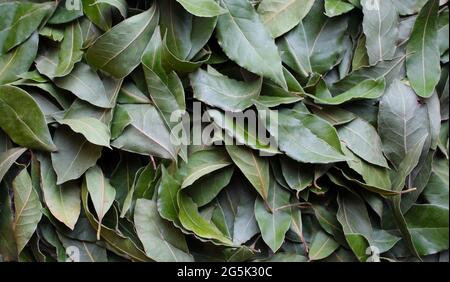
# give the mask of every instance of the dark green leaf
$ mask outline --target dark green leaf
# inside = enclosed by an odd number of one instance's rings
[[[380,102],[378,121],[378,126],[380,138],[381,136],[383,152],[396,168],[404,158],[407,153],[423,136],[428,134],[428,130],[427,126],[428,120],[425,106],[419,103],[412,89],[400,81],[395,81],[388,89]]]
[[[327,122],[311,114],[306,114],[291,110],[283,110],[278,113],[279,148],[283,151],[290,157],[300,162],[309,163],[329,163],[343,161],[346,159],[341,150],[341,146],[339,140],[336,130]],[[273,135],[275,131],[273,128],[268,129]]]
[[[177,201],[179,208],[179,219],[184,228],[193,232],[197,235],[203,238],[211,239],[218,243],[226,245],[232,245],[232,242],[213,224],[205,220],[198,212],[197,207],[190,197],[181,192],[178,193]]]
[[[187,188],[189,194],[197,205],[201,207],[211,202],[219,193],[224,187],[228,185],[234,172],[234,167],[230,166],[223,169],[219,170],[199,179]],[[209,187],[206,189],[203,187]]]
[[[186,10],[195,15],[201,17],[212,17],[217,16],[221,14],[226,13],[226,9],[222,8],[215,0],[177,0]]]
[[[96,212],[98,217],[99,227],[97,233],[97,240],[100,240],[101,230],[100,226],[102,223],[103,218],[111,207],[115,198],[116,190],[110,184],[108,180],[104,177],[103,173],[99,167],[96,166],[91,168],[86,172],[85,179],[86,186],[88,190]]]
[[[56,119],[60,123],[69,126],[74,132],[82,134],[90,143],[101,146],[109,147],[110,134],[109,130],[105,124],[99,120],[91,117],[85,117],[87,118],[71,119]]]
[[[11,167],[16,161],[26,150],[26,148],[12,148],[0,154],[0,183],[3,179],[3,178]]]
[[[0,187],[0,248],[0,252],[2,255],[4,261],[13,261],[17,260],[17,246],[15,240],[15,236],[13,228],[14,218],[11,198],[9,194],[9,190],[7,186],[2,184]]]
[[[12,184],[14,191],[14,204],[15,212],[13,226],[14,235],[17,246],[17,253],[20,254],[25,247],[35,231],[42,216],[42,206],[39,200],[39,196],[33,187],[30,176],[25,168],[15,178]]]
[[[2,17],[2,21],[0,23],[0,54],[6,53],[27,39],[39,26],[43,20],[54,8],[52,2],[41,3],[17,2],[0,3],[0,14],[9,16]]]
[[[389,168],[386,160],[383,155],[382,148],[381,140],[377,133],[376,129],[367,122],[361,118],[357,118],[351,122],[340,127],[338,131],[339,136],[349,149],[353,151],[357,155],[366,161],[373,164],[383,167]]]
[[[305,164],[299,163],[289,158],[284,158],[280,160],[281,165],[282,173],[289,187],[299,192],[305,189],[312,184],[314,176],[314,171],[312,167]]]
[[[73,230],[80,214],[81,206],[80,188],[76,183],[72,182],[62,185],[56,185],[56,175],[53,169],[50,157],[45,155],[39,155],[38,159],[40,163],[40,177],[42,190],[45,202],[54,217],[63,223],[72,230]]]
[[[131,124],[125,128],[121,135],[110,144],[113,146],[127,151],[147,155],[153,155],[164,158],[171,159],[176,159],[176,154],[175,149],[171,141],[170,134],[155,107],[151,105],[133,105],[124,105],[124,109],[128,112],[132,120]]]
[[[270,173],[269,164],[268,160],[260,157],[256,155],[255,151],[239,146],[235,146],[227,145],[226,148],[228,153],[233,161],[239,168],[245,176],[250,182],[262,198],[267,202],[269,194],[270,177]]]
[[[281,60],[274,42],[270,35],[266,30],[258,15],[250,3],[246,1],[232,0],[222,0],[222,3],[230,12],[219,16],[217,26],[217,33],[218,42],[221,46],[228,57],[244,68],[255,73],[271,79],[286,89],[286,83],[282,69]]]
[[[305,18],[301,21],[299,25],[279,40],[278,45],[281,52],[283,61],[300,75],[304,76],[308,76],[313,73],[324,73],[328,71],[338,63],[342,57],[344,52],[343,43],[347,26],[347,19],[343,18],[328,18],[324,13],[324,4],[323,0],[316,1],[311,10]]]
[[[348,3],[344,0],[325,0],[325,7],[326,15],[329,17],[334,17],[348,12],[352,10],[354,7],[352,4]]]
[[[312,260],[319,260],[323,259],[327,257],[336,250],[339,246],[339,244],[331,237],[321,230],[320,232],[316,233],[312,241],[309,252],[309,259]]]
[[[191,75],[190,76],[191,85],[193,88],[195,98],[209,105],[220,108],[226,111],[236,112],[240,112],[253,105],[253,100],[258,98],[258,97],[261,90],[262,82],[261,78],[252,82],[242,82],[231,79],[218,73],[209,73],[200,69]]]
[[[104,108],[112,108],[111,102],[108,98],[105,88],[100,78],[96,72],[88,65],[82,63],[78,63],[71,73],[64,77],[54,79],[55,84],[59,87],[67,90],[71,92],[79,98],[92,104],[93,105]]]
[[[84,14],[88,17],[90,21],[94,23],[100,28],[104,31],[110,30],[112,23],[111,14],[111,10],[109,6],[101,3],[97,3],[96,4],[97,0],[81,0]]]
[[[342,226],[347,242],[354,253],[360,261],[365,261],[365,260],[369,254],[366,253],[366,250],[369,246],[372,239],[373,230],[370,221],[364,202],[357,196],[350,193],[339,193],[338,200],[339,207],[337,215],[337,219]]]
[[[87,51],[86,56],[87,62],[117,78],[123,78],[132,72],[140,63],[143,52],[151,37],[152,33],[155,28],[159,18],[159,13],[155,4],[147,11],[127,19],[117,25],[97,39],[93,45]]]
[[[337,105],[345,103],[353,100],[368,99],[376,99],[382,96],[384,92],[385,88],[385,83],[384,79],[373,80],[369,79],[357,84],[357,85],[346,91],[342,93],[332,97],[326,94],[329,91],[322,89],[318,89],[315,96],[309,94],[308,96],[314,99],[316,103],[328,105]]]
[[[294,0],[282,1],[270,0],[262,1],[257,10],[261,17],[263,23],[270,33],[274,38],[278,37],[287,32],[293,28],[307,15],[315,1],[307,0]]]
[[[182,183],[181,187],[182,189],[191,185],[197,180],[203,176],[222,168],[230,165],[231,161],[225,151],[216,149],[217,150],[204,150],[193,153],[189,158],[189,161],[186,163],[181,165],[179,172],[182,178]]]
[[[449,248],[449,231],[448,218],[449,220],[448,208],[445,208],[432,205],[414,205],[405,216],[405,218],[407,225],[412,237],[412,242],[420,255],[427,255],[436,253]]]
[[[398,35],[398,24],[399,18],[397,10],[393,6],[392,0],[385,0],[381,1],[377,0],[361,0],[361,4],[363,9],[364,17],[362,24],[366,40],[366,46],[370,64],[373,65],[380,61],[393,59],[396,51],[396,42]]]
[[[61,184],[71,180],[77,179],[85,173],[87,169],[95,165],[101,154],[101,147],[91,144],[81,135],[73,132],[66,127],[59,127],[55,133],[55,143],[58,147],[58,151],[52,153],[51,157],[53,166],[57,176],[57,185]]]
[[[440,75],[440,56],[439,47],[437,41],[438,32],[437,31],[439,0],[429,0],[425,6],[421,10],[414,25],[407,47],[407,53],[411,54],[407,56],[406,63],[407,75],[410,80],[412,88],[415,90],[416,94],[422,97],[430,97],[433,93],[434,89],[438,82]]]
[[[0,121],[0,126],[10,137],[13,141],[20,145],[30,148],[48,151],[55,151],[56,149],[55,145],[52,140],[42,112],[35,100],[26,92],[19,88],[12,86],[0,86],[0,114],[2,118]]]

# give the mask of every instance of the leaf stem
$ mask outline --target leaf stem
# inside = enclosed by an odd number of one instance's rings
[[[302,203],[297,203],[285,205],[278,207],[274,209],[275,212],[282,209],[293,207],[306,208],[304,209],[311,208],[312,206],[312,204],[308,202],[300,202]]]

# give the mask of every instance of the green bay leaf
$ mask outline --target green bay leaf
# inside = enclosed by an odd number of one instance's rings
[[[273,252],[276,252],[281,246],[285,238],[285,235],[291,224],[291,209],[288,207],[290,198],[290,194],[281,187],[274,179],[271,179],[270,187],[268,193],[267,204],[259,198],[255,201],[255,217],[259,227],[263,239]]]
[[[257,11],[260,15],[263,23],[270,33],[274,38],[278,37],[287,32],[293,28],[307,15],[315,1],[307,0],[291,0],[285,1],[269,0],[265,0],[259,5]]]
[[[398,35],[398,26],[399,18],[397,10],[394,8],[391,0],[376,1],[368,0],[361,0],[364,16],[362,24],[366,40],[366,46],[370,64],[373,65],[379,61],[390,60],[394,57],[396,49],[396,42]]]
[[[45,202],[50,211],[59,221],[63,223],[72,230],[73,230],[80,214],[81,208],[81,203],[80,188],[77,184],[72,182],[62,185],[56,185],[56,175],[53,169],[50,157],[42,154],[37,157],[40,163],[40,174],[41,186]]]
[[[85,183],[95,209],[98,219],[99,226],[97,230],[97,240],[100,240],[101,230],[101,226],[103,218],[111,207],[115,198],[116,191],[115,189],[104,176],[103,171],[97,166],[95,166],[89,169],[88,169],[85,175]]]
[[[410,54],[406,59],[406,65],[407,75],[410,81],[412,87],[418,96],[428,98],[433,94],[434,89],[439,81],[440,75],[440,54],[437,40],[438,32],[437,32],[439,0],[430,0],[421,10],[416,20],[410,37],[407,46],[407,53]]]
[[[35,33],[24,42],[7,53],[0,56],[0,84],[12,82],[18,79],[21,74],[27,72],[35,58],[37,53],[38,48],[39,36]]]
[[[6,53],[24,41],[36,30],[47,15],[49,15],[54,8],[54,4],[50,2],[42,3],[18,2],[12,2],[0,3],[0,14],[9,16],[4,17],[0,23],[0,54]]]
[[[210,239],[220,244],[227,245],[232,245],[231,240],[224,235],[215,225],[205,220],[199,213],[196,205],[189,196],[185,195],[186,194],[180,191],[178,193],[177,201],[179,208],[179,219],[183,227],[193,232],[201,238]]]
[[[0,86],[0,115],[3,117],[0,121],[0,126],[10,137],[14,142],[25,147],[35,149],[49,151],[54,151],[57,149],[51,138],[50,133],[45,121],[44,115],[35,100],[26,92],[18,87],[6,85],[4,86]]]
[[[59,185],[68,181],[77,179],[83,175],[90,167],[94,166],[101,155],[101,147],[90,143],[80,134],[72,132],[68,127],[62,126],[57,129],[55,133],[55,143],[58,147],[58,151],[52,153],[51,156],[53,167],[55,170],[57,177],[57,184]]]
[[[324,13],[324,4],[323,0],[316,1],[307,16],[292,30],[277,42],[279,48],[282,55],[283,62],[299,74],[306,77],[313,73],[324,73],[328,71],[338,63],[342,58],[344,51],[344,44],[345,32],[347,28],[347,20],[344,18],[328,18]]]
[[[98,38],[89,48],[86,53],[86,59],[88,63],[95,67],[100,69],[117,78],[123,78],[131,73],[139,64],[144,50],[147,45],[156,26],[159,18],[159,13],[156,5],[153,5],[150,9],[146,11],[127,19],[115,26]]]
[[[258,98],[262,84],[262,79],[249,82],[243,82],[232,79],[222,75],[209,73],[200,69],[190,75],[190,79],[194,92],[194,98],[195,98],[209,105],[223,109],[225,111],[240,112],[253,105],[253,100]]]
[[[249,149],[242,146],[234,145],[227,145],[226,149],[232,160],[237,165],[244,175],[250,182],[265,202],[268,200],[269,193],[270,177],[270,172],[269,163],[267,159],[257,156],[255,151]]]
[[[230,59],[234,61],[244,68],[250,71],[263,76],[269,78],[284,88],[287,88],[282,69],[281,59],[279,55],[274,41],[266,30],[258,15],[250,3],[246,1],[234,0],[222,0],[222,3],[230,12],[219,16],[217,25],[216,34],[219,44]]]
[[[184,8],[192,14],[193,14],[199,17],[212,17],[220,15],[225,13],[228,11],[222,7],[214,0],[177,0]]]
[[[348,148],[361,158],[370,163],[383,167],[390,168],[383,154],[382,147],[382,143],[380,138],[375,128],[367,122],[360,118],[356,118],[356,119],[347,124],[346,124],[339,128],[338,133],[342,142],[344,142]]]

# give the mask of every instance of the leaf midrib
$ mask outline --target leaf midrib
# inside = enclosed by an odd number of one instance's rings
[[[145,24],[141,30],[139,30],[137,34],[121,49],[114,55],[110,58],[105,61],[101,66],[100,64],[100,68],[103,68],[122,53],[141,36],[148,26],[153,19],[154,14],[156,13],[156,9],[153,9],[153,14],[150,15],[148,20]]]
[[[21,117],[15,110],[13,107],[0,97],[0,101],[4,103],[14,114],[19,122],[24,125],[24,126],[31,134],[35,139],[37,142],[44,146],[44,148],[49,148],[49,146],[39,138],[36,134]]]

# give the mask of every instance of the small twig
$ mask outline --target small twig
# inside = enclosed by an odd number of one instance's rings
[[[155,160],[153,156],[151,154],[150,157],[154,170],[158,169],[157,168]]]

